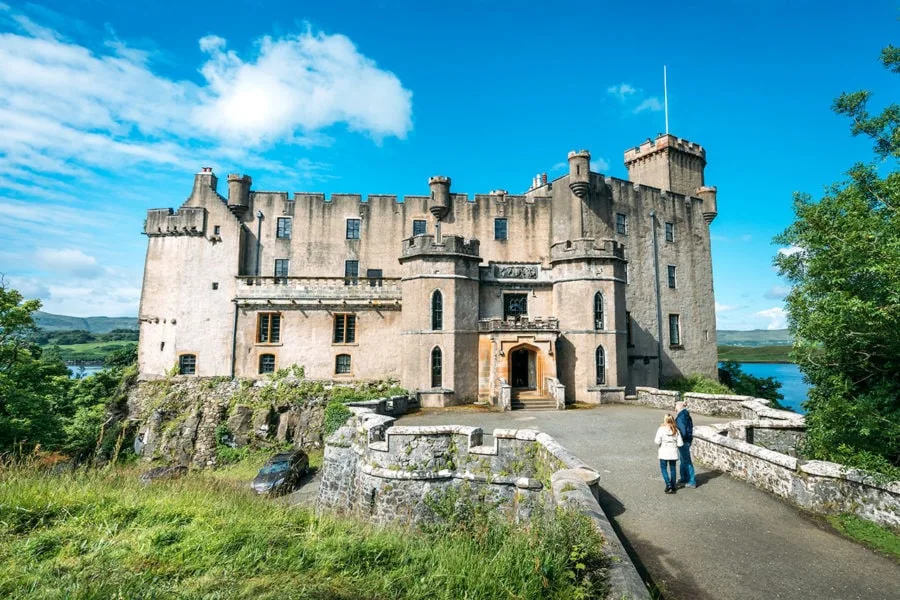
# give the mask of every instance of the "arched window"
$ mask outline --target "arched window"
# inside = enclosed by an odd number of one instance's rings
[[[596,385],[606,385],[605,368],[605,353],[602,346],[598,346],[596,350]]]
[[[431,353],[431,388],[442,388],[442,350],[438,347],[434,347]]]
[[[604,330],[604,320],[603,297],[602,292],[596,292],[594,299],[594,318],[595,330]]]
[[[259,357],[259,374],[274,373],[275,371],[275,358],[274,354],[261,354]]]
[[[432,296],[431,303],[431,330],[442,330],[443,312],[443,306],[442,295],[439,290],[435,290]]]

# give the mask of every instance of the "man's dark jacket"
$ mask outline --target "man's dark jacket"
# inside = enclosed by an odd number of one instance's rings
[[[676,416],[676,425],[683,439],[684,443],[691,443],[693,436],[693,423],[689,411],[686,409],[682,409]]]

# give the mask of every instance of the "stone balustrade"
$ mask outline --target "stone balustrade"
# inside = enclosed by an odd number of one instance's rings
[[[479,320],[478,325],[478,330],[482,332],[525,331],[559,331],[559,322],[557,318],[550,317],[546,318],[536,317],[532,319],[521,317],[514,319],[508,319],[492,318]]]
[[[244,276],[237,277],[238,285],[236,294],[239,299],[284,299],[336,301],[345,300],[373,300],[394,303],[399,309],[401,298],[401,283],[399,278],[331,277],[278,277]]]

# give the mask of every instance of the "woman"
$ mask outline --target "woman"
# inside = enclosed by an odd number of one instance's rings
[[[666,485],[665,494],[672,494],[676,493],[676,461],[679,455],[678,448],[683,445],[683,441],[674,419],[671,414],[666,414],[663,423],[656,432],[655,441],[658,447],[658,455],[661,473]]]

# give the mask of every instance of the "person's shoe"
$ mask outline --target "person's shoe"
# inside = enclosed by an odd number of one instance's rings
[[[684,484],[684,487],[692,489],[694,489],[697,487],[696,483],[686,483],[688,484]]]
[[[676,492],[675,491],[671,486],[667,486],[664,493],[668,494],[672,494]]]

